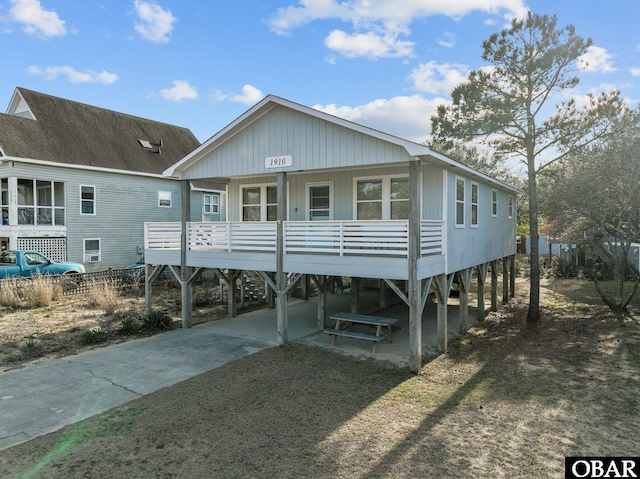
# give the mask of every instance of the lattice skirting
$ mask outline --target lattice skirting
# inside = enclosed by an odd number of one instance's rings
[[[23,250],[34,250],[43,254],[53,260],[62,262],[67,260],[67,245],[66,238],[62,237],[49,238],[45,237],[41,238],[35,237],[24,237],[17,240],[18,249]]]

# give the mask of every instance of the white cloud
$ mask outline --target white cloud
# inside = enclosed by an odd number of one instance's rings
[[[374,32],[350,35],[340,30],[333,30],[325,40],[325,45],[330,49],[340,53],[349,58],[364,56],[374,59],[384,57],[398,57],[411,55],[414,43],[410,42],[398,40],[397,34],[381,34]]]
[[[139,21],[135,23],[134,29],[145,39],[155,43],[165,43],[169,41],[169,34],[174,30],[174,23],[179,20],[172,15],[171,11],[162,9],[158,4],[153,2],[140,0],[134,0],[134,4]]]
[[[595,46],[591,46],[584,55],[578,58],[578,64],[585,72],[594,72],[609,73],[617,71],[617,68],[613,67],[612,56],[605,48]]]
[[[412,70],[409,77],[413,83],[413,89],[423,92],[435,94],[445,94],[449,95],[453,89],[462,83],[467,81],[467,75],[470,69],[465,65],[444,63],[446,64],[438,64],[434,61],[422,64]]]
[[[413,42],[398,40],[399,35],[406,35],[410,33],[409,27],[415,19],[437,15],[444,15],[457,19],[477,10],[494,14],[502,13],[504,18],[524,17],[528,9],[523,0],[468,0],[462,1],[440,0],[405,0],[401,2],[392,2],[385,0],[300,0],[298,4],[280,8],[268,22],[273,32],[282,35],[288,34],[294,29],[317,20],[333,19],[352,24],[354,33],[347,33],[337,30],[332,31],[324,41],[327,46],[349,57],[362,56],[372,57],[381,56],[412,56]],[[447,47],[452,42],[445,35],[441,40]]]
[[[187,81],[181,80],[177,80],[172,82],[173,86],[172,88],[164,89],[160,90],[160,96],[165,99],[171,101],[180,102],[184,100],[193,100],[199,98],[199,95],[196,89],[190,85]]]
[[[630,67],[630,72],[632,75],[633,76],[640,76],[640,67],[632,67],[631,69]]]
[[[264,95],[260,90],[249,84],[243,86],[241,95],[237,95],[229,97],[229,101],[242,103],[246,105],[251,105],[256,103],[262,99]]]
[[[64,36],[67,32],[65,26],[65,21],[61,20],[56,12],[43,9],[39,0],[11,0],[11,5],[10,12],[13,21],[24,24],[23,29],[27,34],[46,39],[58,36]]]
[[[103,70],[102,72],[98,72],[91,70],[87,70],[84,72],[79,72],[69,66],[51,66],[47,67],[43,70],[37,66],[32,66],[28,68],[28,73],[35,75],[42,75],[49,80],[54,80],[60,75],[66,75],[71,83],[94,83],[111,84],[118,80],[118,75],[114,73],[109,73]]]
[[[367,104],[354,107],[344,106],[338,106],[334,104],[313,106],[314,109],[388,133],[413,141],[425,141],[430,134],[431,130],[430,117],[436,113],[438,105],[450,103],[442,98],[428,99],[419,94],[409,96],[400,96],[389,99],[378,99]]]
[[[437,40],[438,44],[444,47],[451,48],[455,46],[456,44],[456,36],[452,33],[450,32],[446,32]]]

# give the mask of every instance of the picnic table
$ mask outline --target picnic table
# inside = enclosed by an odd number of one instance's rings
[[[392,326],[397,322],[397,318],[392,318],[351,313],[339,312],[329,317],[336,321],[334,329],[326,328],[323,332],[332,336],[332,346],[334,346],[337,336],[349,337],[371,341],[373,342],[373,352],[375,353],[377,343],[388,337],[383,332],[383,327],[387,327],[389,342],[392,342]],[[376,331],[375,335],[366,333],[353,331],[353,324],[370,325],[376,326]]]

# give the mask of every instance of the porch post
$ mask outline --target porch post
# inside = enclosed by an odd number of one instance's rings
[[[459,332],[461,335],[467,332],[469,328],[468,310],[470,285],[473,269],[468,268],[459,272],[458,272],[460,279],[460,288],[459,292],[460,296],[460,323]]]
[[[277,341],[279,345],[285,345],[288,341],[288,325],[287,294],[285,294],[287,284],[287,276],[284,270],[283,258],[284,250],[284,222],[286,219],[287,206],[286,201],[286,186],[287,176],[286,172],[277,172],[277,227],[276,250],[276,276],[277,294],[276,303],[277,325]]]
[[[454,274],[442,274],[434,277],[434,285],[436,293],[437,303],[437,350],[442,353],[446,351],[448,339],[448,322],[447,305]]]
[[[190,182],[187,180],[182,180],[181,183],[181,204],[182,208],[181,217],[181,263],[180,272],[181,294],[182,320],[182,328],[190,328],[192,325],[191,311],[192,313],[192,285],[189,280],[191,275],[191,268],[187,266],[187,258],[188,240],[187,223],[190,213]]]
[[[145,312],[148,313],[152,310],[152,288],[151,275],[153,270],[153,266],[147,263],[145,266]]]
[[[324,275],[320,275],[317,280],[316,284],[318,291],[317,316],[317,321],[318,329],[321,330],[325,328],[326,315],[327,307],[327,280]]]
[[[351,280],[350,292],[351,296],[351,314],[358,314],[359,295],[360,287],[360,278],[352,277]]]
[[[228,315],[229,318],[235,317],[237,313],[237,306],[236,295],[237,279],[240,273],[242,272],[237,270],[233,269],[227,271],[227,278],[226,283],[227,283]]]
[[[502,258],[503,266],[503,280],[502,278],[503,283],[502,287],[503,293],[503,299],[502,301],[505,305],[509,300],[509,273],[511,268],[510,264],[511,264],[511,256]]]
[[[409,164],[409,209],[408,232],[408,285],[409,315],[409,338],[410,348],[409,367],[411,371],[416,374],[420,372],[422,365],[422,282],[418,275],[417,265],[419,257],[421,208],[420,193],[420,159],[413,159]]]
[[[511,258],[510,277],[510,296],[511,298],[515,297],[515,289],[516,261],[516,257],[514,254]]]
[[[498,267],[499,261],[493,260],[491,263],[491,311],[496,312],[497,310],[497,294],[498,272]]]
[[[488,263],[484,263],[477,266],[478,274],[478,282],[477,305],[477,321],[483,321],[485,316],[485,296],[484,298],[485,287],[484,289],[488,267]]]
[[[379,306],[382,310],[388,306],[388,290],[387,283],[383,280],[379,280],[379,292],[380,296],[379,301]]]
[[[316,286],[318,291],[317,314],[317,321],[318,329],[321,330],[325,328],[325,324],[327,313],[327,295],[329,287],[329,282],[333,283],[333,276],[317,275],[309,275]]]

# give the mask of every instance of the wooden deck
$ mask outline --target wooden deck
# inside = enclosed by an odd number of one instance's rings
[[[283,261],[285,270],[292,273],[353,276],[364,277],[380,277],[381,272],[385,278],[402,280],[407,279],[409,250],[408,239],[408,221],[402,220],[387,221],[342,221],[284,222]],[[277,226],[275,222],[187,222],[187,265],[193,267],[226,268],[276,272],[276,250]],[[145,223],[145,258],[149,264],[180,265],[181,223]],[[444,273],[443,239],[443,221],[422,220],[421,225],[420,264],[424,277]]]

